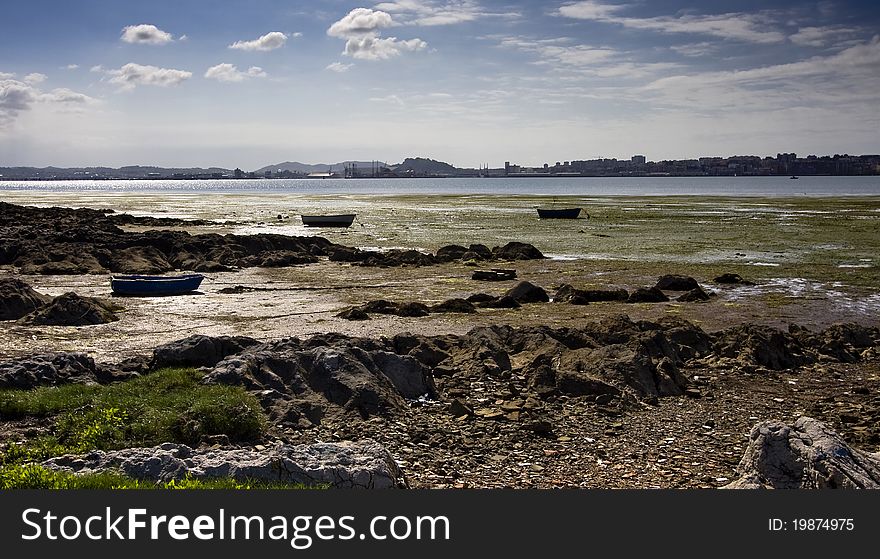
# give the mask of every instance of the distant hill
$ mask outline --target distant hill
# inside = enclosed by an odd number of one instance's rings
[[[118,168],[102,167],[84,167],[62,168],[49,166],[44,168],[30,167],[0,167],[0,180],[51,179],[121,178],[128,179],[148,178],[157,176],[166,177],[171,177],[175,175],[191,176],[232,175],[232,170],[217,167],[205,168],[167,168],[151,166],[126,166]]]
[[[280,171],[288,171],[294,173],[301,173],[306,174],[310,173],[323,172],[330,170],[341,172],[348,166],[355,165],[361,170],[368,171],[379,162],[371,161],[346,161],[330,164],[310,164],[298,162],[286,162],[265,166],[253,172],[261,175],[267,171],[275,172]]]
[[[400,164],[393,166],[393,170],[398,174],[405,173],[410,173],[418,175],[454,175],[459,174],[461,170],[447,163],[426,158],[416,157],[418,158],[407,158]]]

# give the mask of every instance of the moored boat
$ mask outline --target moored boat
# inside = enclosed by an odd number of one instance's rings
[[[540,219],[577,219],[581,211],[581,208],[564,208],[554,209],[536,208]]]
[[[177,276],[161,276],[133,275],[115,276],[111,277],[111,289],[115,295],[130,296],[152,296],[175,295],[188,293],[196,290],[204,278],[202,274],[189,274]]]
[[[350,227],[355,218],[355,214],[340,214],[336,215],[314,215],[312,216],[302,215],[302,221],[304,226],[317,227]]]

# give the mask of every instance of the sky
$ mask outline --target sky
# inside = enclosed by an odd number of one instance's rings
[[[346,160],[399,162],[408,157],[430,157],[461,167],[502,167],[505,161],[527,166],[581,159],[646,157],[651,160],[740,155],[880,153],[880,11],[874,1],[623,1],[403,0],[375,2],[271,0],[213,1],[28,0],[0,6],[0,166],[216,166],[249,170],[280,162],[331,163]]]

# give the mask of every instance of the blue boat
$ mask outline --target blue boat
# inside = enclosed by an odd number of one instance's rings
[[[202,274],[188,274],[179,276],[159,276],[135,275],[115,276],[111,277],[111,288],[114,295],[129,296],[159,296],[185,294],[196,290],[204,278]]]

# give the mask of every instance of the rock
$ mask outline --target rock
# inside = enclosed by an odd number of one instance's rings
[[[293,338],[251,347],[218,363],[203,379],[204,383],[238,385],[258,396],[267,412],[274,421],[284,419],[295,424],[304,419],[316,425],[327,415],[365,419],[378,415],[391,415],[408,409],[407,399],[436,398],[437,394],[430,368],[409,355],[399,355],[383,349],[381,344],[367,340],[350,338],[336,334],[322,336],[317,336],[305,343]]]
[[[748,286],[755,285],[753,282],[744,279],[737,274],[733,273],[725,273],[719,276],[718,276],[713,279],[714,282],[720,284],[736,284]]]
[[[353,307],[342,312],[336,315],[337,317],[353,321],[370,320],[370,316],[362,309],[357,307]]]
[[[830,489],[834,488],[851,489],[855,488],[870,489],[880,489],[880,453],[870,454],[848,447],[842,437],[821,422],[809,417],[800,417],[792,426],[778,421],[766,421],[753,426],[749,438],[749,444],[738,467],[739,478],[724,487],[734,489],[774,488],[779,489]]]
[[[473,259],[482,260],[491,260],[493,257],[493,252],[486,245],[480,244],[471,244],[468,249],[467,253],[462,255],[461,260],[468,260]],[[468,255],[474,255],[477,257],[473,258]]]
[[[0,320],[16,320],[34,311],[50,301],[50,297],[36,292],[28,283],[16,278],[1,278],[0,283]]]
[[[481,303],[498,300],[498,297],[483,293],[477,293],[473,294],[466,298],[467,301],[473,303]]]
[[[515,270],[505,269],[493,269],[489,270],[475,270],[472,274],[471,279],[481,281],[509,281],[515,279],[517,276]]]
[[[697,281],[692,277],[680,275],[669,274],[661,276],[655,286],[658,290],[683,291],[690,291],[700,287]]]
[[[484,308],[505,308],[509,309],[516,308],[520,308],[521,304],[513,298],[507,295],[500,297],[494,297],[491,299],[478,303],[477,307]]]
[[[713,335],[713,344],[712,351],[715,356],[736,359],[741,363],[755,365],[774,370],[790,369],[815,362],[816,358],[810,355],[796,338],[775,328],[759,325],[746,324],[724,330]]]
[[[450,415],[457,418],[462,417],[470,417],[474,416],[474,410],[469,406],[460,400],[456,398],[450,404],[449,411]]]
[[[103,324],[119,320],[110,303],[94,298],[82,297],[71,291],[55,298],[45,306],[19,319],[18,324],[31,325],[79,326]]]
[[[577,289],[568,284],[564,284],[557,289],[553,299],[554,302],[559,302],[575,304],[587,304],[593,302],[626,301],[629,295],[625,289],[611,290],[585,290]]]
[[[477,312],[476,307],[469,301],[459,298],[455,298],[453,299],[449,299],[436,305],[429,307],[430,313],[461,313],[472,314]]]
[[[638,288],[629,295],[627,301],[629,303],[646,303],[665,302],[669,301],[668,297],[656,287],[649,288]]]
[[[680,302],[697,302],[706,301],[710,299],[710,295],[705,292],[702,288],[698,286],[697,288],[688,291],[677,298],[676,300]]]
[[[541,419],[536,419],[525,422],[521,425],[522,429],[530,431],[536,434],[545,435],[551,434],[553,430],[553,426],[551,422]]]
[[[33,355],[4,362],[0,362],[0,388],[23,389],[30,389],[40,386],[54,386],[71,383],[86,384],[97,383],[99,374],[93,359],[84,353],[54,353]]]
[[[519,303],[549,302],[549,297],[545,290],[526,281],[522,281],[505,293],[503,297],[509,297]]]
[[[400,304],[396,313],[395,314],[402,317],[419,317],[428,316],[430,312],[428,306],[422,303],[414,302],[409,302]]]
[[[152,370],[168,367],[212,367],[222,360],[231,355],[236,354],[249,347],[257,345],[258,341],[248,337],[240,336],[225,336],[213,337],[202,335],[193,335],[183,339],[164,344],[154,349],[150,366]]]
[[[468,252],[468,248],[458,245],[447,245],[437,250],[436,255],[437,259],[443,262],[450,262],[458,260],[461,260],[463,255]]]
[[[204,448],[195,450],[184,445],[169,443],[150,448],[132,448],[114,451],[98,451],[83,455],[67,455],[47,460],[41,464],[46,468],[79,474],[106,472],[116,470],[127,476],[143,480],[168,481],[188,478],[195,479],[231,478],[239,480],[263,480],[271,482],[300,483],[312,486],[325,485],[339,489],[345,488],[380,489],[408,487],[403,474],[388,451],[376,442],[366,439],[357,442],[319,443],[308,445],[283,445],[265,450]]]
[[[493,257],[500,260],[525,260],[542,259],[546,257],[536,248],[531,244],[519,242],[510,242],[502,247],[494,247],[491,252]]]
[[[154,246],[134,246],[114,251],[110,260],[109,268],[116,272],[124,274],[161,274],[175,269],[164,254]]]

